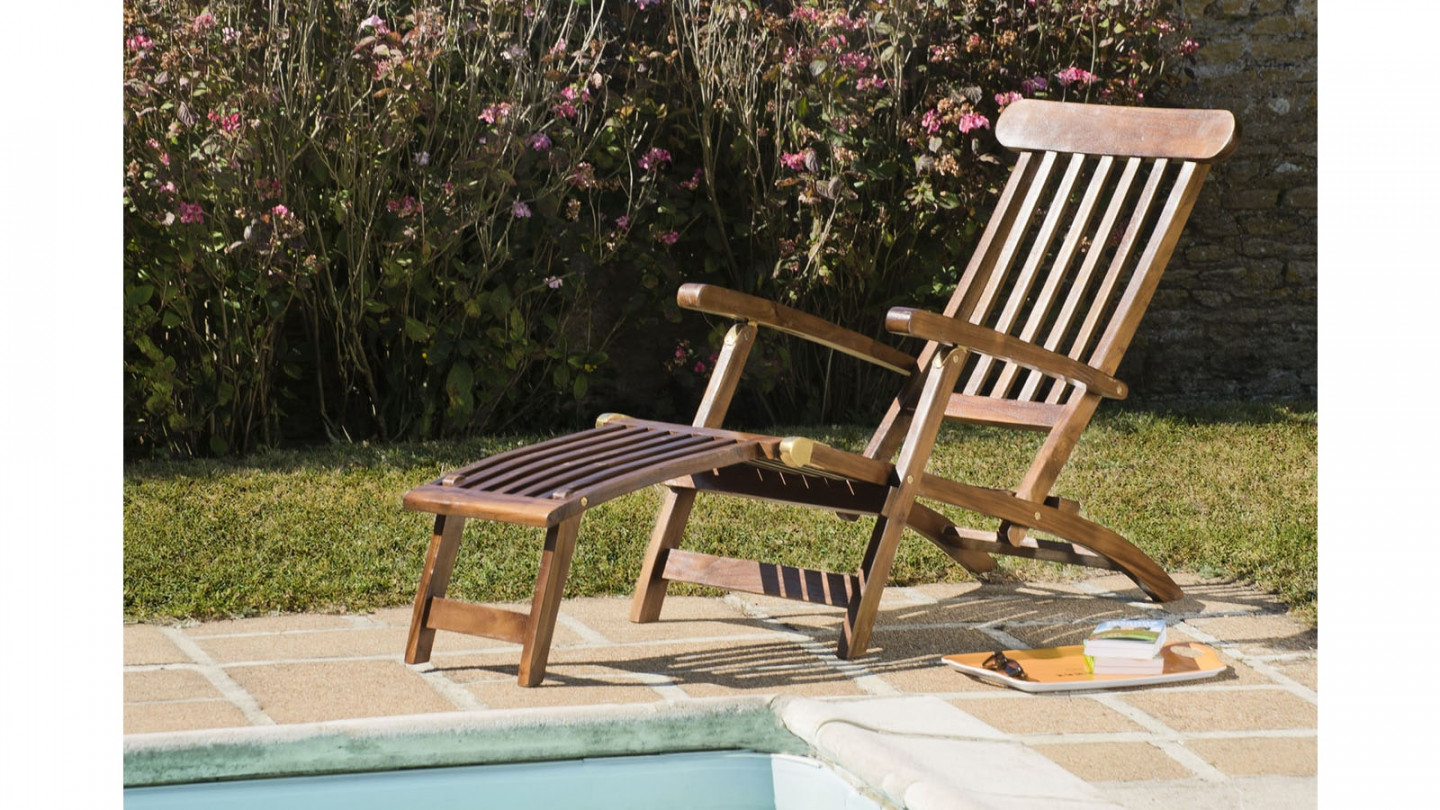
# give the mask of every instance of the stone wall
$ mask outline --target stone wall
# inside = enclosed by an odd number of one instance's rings
[[[1192,24],[1192,37],[1202,44],[1191,82],[1152,101],[1159,105],[1231,109],[1241,124],[1241,143],[1229,160],[1215,167],[1159,290],[1120,371],[1138,397],[1194,396],[1311,397],[1316,393],[1317,299],[1317,49],[1315,0],[1172,0],[1171,7]]]

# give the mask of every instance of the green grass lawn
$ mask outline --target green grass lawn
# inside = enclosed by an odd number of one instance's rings
[[[429,535],[432,516],[401,510],[402,493],[468,461],[541,437],[513,436],[438,443],[357,445],[265,452],[241,460],[141,462],[126,465],[124,488],[124,607],[127,620],[203,619],[299,611],[361,611],[411,602]],[[1056,492],[1080,501],[1084,514],[1122,533],[1168,569],[1248,580],[1278,594],[1302,620],[1314,623],[1317,592],[1317,416],[1313,408],[1229,403],[1200,409],[1102,408],[1057,484]],[[844,522],[833,515],[745,500],[702,497],[691,521],[686,548],[848,572],[857,567],[871,521]],[[591,510],[584,520],[566,595],[628,594],[634,586],[660,490],[654,487]],[[461,599],[503,601],[529,598],[540,545],[539,530],[470,521],[450,591]],[[955,426],[944,429],[930,470],[973,484],[1010,488],[1018,481],[1042,438],[1037,434]],[[923,540],[911,535],[900,547],[891,581],[899,585],[968,578],[965,571]],[[1085,570],[1003,557],[1002,575],[1033,580],[1081,576]],[[868,430],[845,426],[777,431],[851,448],[864,444]]]

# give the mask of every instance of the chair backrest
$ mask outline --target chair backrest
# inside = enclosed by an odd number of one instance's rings
[[[1020,156],[945,313],[1063,354],[1113,376],[1159,281],[1212,162],[1227,155],[1236,145],[1236,123],[1227,111],[1150,109],[1022,100],[1009,105],[996,122],[995,135],[1002,144]],[[1061,381],[980,354],[971,357],[945,415],[966,421],[1043,429],[1052,427],[1074,388]],[[928,345],[921,362],[935,350]]]

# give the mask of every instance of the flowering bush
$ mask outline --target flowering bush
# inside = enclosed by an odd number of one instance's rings
[[[1004,106],[1024,96],[1138,104],[1157,85],[1167,64],[1196,48],[1152,0],[1012,0],[763,3],[734,0],[542,0],[442,3],[215,2],[204,9],[171,0],[125,0],[125,360],[127,440],[133,451],[224,452],[292,438],[433,436],[527,422],[552,426],[584,416],[586,398],[603,395],[606,407],[655,405],[646,384],[618,386],[608,355],[621,353],[657,391],[668,373],[701,374],[716,339],[699,319],[679,320],[673,291],[680,280],[708,280],[783,300],[844,324],[879,327],[884,307],[898,300],[930,304],[954,282],[1006,169],[992,126]],[[752,362],[759,395],[736,406],[798,419],[845,417],[882,382],[807,345],[772,339]]]

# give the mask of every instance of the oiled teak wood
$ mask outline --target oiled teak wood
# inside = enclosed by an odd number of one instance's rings
[[[852,453],[797,439],[780,441],[778,457],[673,479],[636,590],[632,620],[658,619],[666,581],[682,581],[845,608],[839,654],[847,659],[865,653],[897,545],[908,527],[978,575],[992,569],[997,553],[1108,569],[1125,573],[1156,601],[1174,600],[1182,593],[1161,567],[1119,534],[1081,516],[1079,504],[1050,491],[1101,401],[1127,397],[1129,388],[1114,376],[1178,239],[1211,164],[1236,147],[1236,121],[1225,111],[1134,109],[1024,100],[1008,106],[994,129],[1001,144],[1019,154],[1009,179],[948,304],[938,313],[897,306],[885,319],[887,331],[925,341],[913,361],[875,339],[778,304],[710,285],[685,284],[677,298],[681,306],[790,334],[900,373],[896,396],[863,452]],[[875,516],[870,541],[855,572],[845,574],[702,554],[681,550],[684,526],[697,493],[746,497],[836,511],[845,517]],[[925,472],[943,420],[1044,432],[1047,438],[1014,490],[994,490],[954,481]],[[962,528],[921,500],[980,513],[991,520],[989,528]],[[732,392],[737,373],[731,368],[712,379],[712,391]],[[695,424],[717,426],[715,409],[703,409]]]
[[[1224,111],[1134,109],[1024,100],[1009,105],[996,123],[996,138],[1019,157],[949,301],[940,312],[894,307],[883,322],[889,332],[924,341],[914,357],[866,335],[777,303],[712,285],[686,284],[676,297],[682,307],[735,320],[691,425],[679,425],[607,415],[593,429],[491,456],[409,492],[404,505],[438,515],[414,609],[406,661],[427,661],[436,629],[472,633],[521,643],[520,683],[540,683],[583,511],[622,494],[660,483],[667,487],[632,597],[632,621],[658,621],[669,582],[677,581],[786,598],[845,610],[838,654],[849,659],[866,653],[897,548],[907,527],[978,576],[994,568],[994,555],[1011,555],[1119,571],[1159,602],[1180,598],[1180,590],[1162,568],[1121,535],[1082,516],[1079,504],[1051,490],[1100,403],[1130,393],[1116,372],[1173,250],[1211,164],[1235,148],[1235,119]],[[896,393],[863,452],[849,452],[806,439],[731,432],[721,427],[760,327],[793,335],[896,373]],[[852,521],[873,516],[870,538],[854,571],[839,572],[698,553],[682,549],[686,525],[699,495],[758,499],[829,511]],[[545,539],[531,608],[526,614],[445,599],[464,521],[471,517],[543,528]],[[1043,432],[1046,439],[1013,490],[990,489],[950,480],[926,470],[945,420]],[[960,527],[942,508],[955,507],[988,518],[984,527]]]

